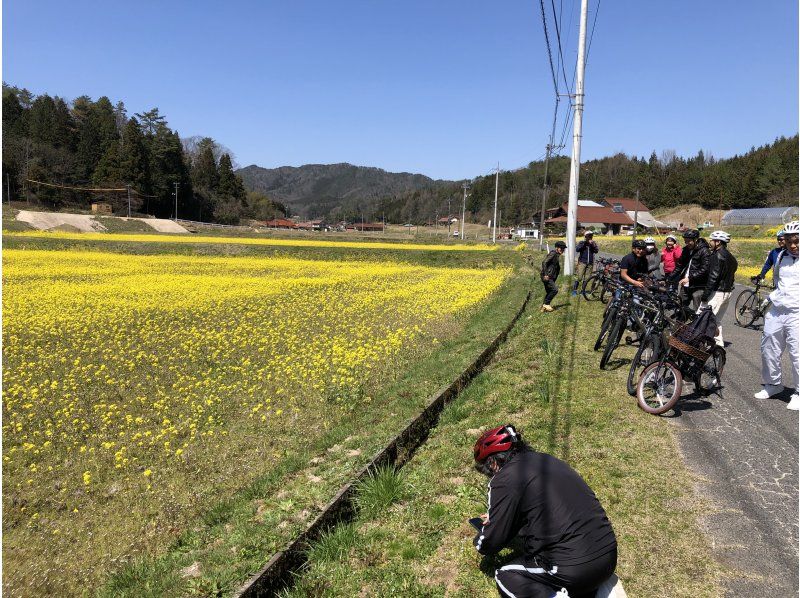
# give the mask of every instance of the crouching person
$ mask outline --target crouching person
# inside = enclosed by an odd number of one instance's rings
[[[488,430],[478,440],[473,450],[477,469],[489,477],[487,513],[482,516],[483,525],[473,541],[478,552],[485,555],[497,553],[519,534],[525,550],[522,557],[496,571],[495,580],[500,596],[517,597],[552,598],[564,588],[571,598],[593,596],[598,587],[614,573],[617,560],[617,543],[613,529],[599,501],[580,475],[558,458],[532,450],[511,424]]]

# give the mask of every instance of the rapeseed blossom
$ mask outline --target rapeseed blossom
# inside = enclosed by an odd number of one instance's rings
[[[383,261],[333,261],[261,256],[135,255],[99,251],[9,249],[3,252],[3,437],[4,515],[11,543],[26,544],[20,534],[59,535],[64,551],[77,540],[68,520],[79,513],[89,521],[94,508],[101,514],[103,501],[128,496],[152,495],[152,512],[161,512],[172,500],[165,485],[197,472],[211,454],[230,454],[229,439],[284,434],[289,425],[312,421],[321,429],[372,403],[370,383],[392,373],[416,346],[431,342],[436,322],[455,319],[496,291],[510,272],[506,269],[441,268]]]

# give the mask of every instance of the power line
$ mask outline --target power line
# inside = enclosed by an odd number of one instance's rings
[[[564,68],[564,62],[561,39],[560,33],[560,29],[558,24],[558,20],[555,16],[556,9],[555,8],[554,0],[551,0],[551,3],[555,25],[557,42],[559,55],[560,57],[561,69],[564,80],[565,85],[568,86],[568,90],[571,89],[568,85]]]
[[[597,0],[597,5],[595,11],[592,28],[588,45],[586,53],[586,61],[588,64],[588,59],[591,48],[593,36],[597,20],[597,17],[599,13],[600,4],[601,0]]]
[[[28,182],[48,187],[65,189],[72,190],[94,192],[122,192],[127,191],[127,188],[85,188],[53,184],[30,179],[24,179]]]
[[[549,64],[554,87],[554,91],[557,97],[559,92],[556,71],[553,65],[552,53],[551,48],[546,20],[546,15],[545,11],[544,0],[540,0],[540,4],[542,20],[547,51]]]

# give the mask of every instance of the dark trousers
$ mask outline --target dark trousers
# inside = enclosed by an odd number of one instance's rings
[[[495,578],[498,591],[501,597],[528,598],[552,598],[562,588],[566,588],[571,598],[586,598],[593,597],[597,588],[614,573],[617,561],[617,550],[613,549],[589,562],[576,565],[540,565],[536,560],[518,559],[496,571]]]
[[[551,280],[542,280],[545,288],[545,295],[543,303],[545,305],[549,305],[558,292],[558,288],[555,282]]]

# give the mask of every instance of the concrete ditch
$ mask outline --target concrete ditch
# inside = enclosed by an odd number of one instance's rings
[[[457,396],[488,363],[523,313],[532,295],[529,291],[516,314],[504,329],[456,379],[436,392],[430,399],[425,409],[417,416],[361,469],[354,479],[342,486],[334,497],[312,523],[281,551],[277,553],[234,594],[237,598],[249,598],[274,595],[280,590],[290,585],[293,574],[299,571],[307,561],[307,552],[311,544],[336,525],[352,520],[356,513],[354,502],[357,485],[379,467],[390,465],[400,468],[412,457],[414,453],[426,440],[430,432],[438,423],[439,417],[445,406]]]

